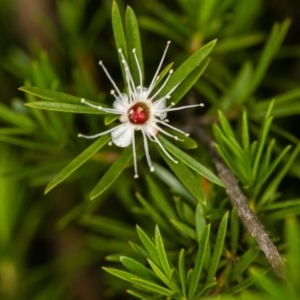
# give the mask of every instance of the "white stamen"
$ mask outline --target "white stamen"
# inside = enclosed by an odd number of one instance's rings
[[[119,95],[120,97],[121,93],[116,84],[105,67],[102,61],[99,61],[99,65],[101,66],[105,73],[108,78],[112,84]]]
[[[150,97],[154,99],[162,90],[164,88],[173,72],[172,68],[169,72],[169,73],[165,81],[164,82],[155,94],[152,96]]]
[[[138,178],[139,176],[138,177],[137,164],[136,152],[135,145],[135,137],[134,128],[130,129],[132,130],[132,142],[133,154],[134,170],[135,173],[134,178]]]
[[[141,88],[143,84],[142,83],[143,79],[142,81],[142,73],[140,65],[137,57],[136,50],[137,49],[133,49],[133,52],[137,66],[139,74],[140,84]]]
[[[144,148],[146,156],[147,161],[151,171],[152,167],[154,170],[154,167],[153,167],[149,152],[149,150],[147,138],[145,133],[144,130],[142,131],[144,143]]]
[[[124,124],[121,124],[108,130],[95,135],[87,136],[89,135],[78,134],[78,137],[86,138],[87,139],[91,139],[96,138],[100,136],[104,135],[113,131],[122,126]]]
[[[148,92],[147,99],[148,97],[151,92],[154,85],[156,79],[160,70],[166,55],[168,49],[171,42],[169,41],[168,41],[162,57],[158,67],[151,83],[149,87]]]
[[[185,135],[185,136],[189,136],[189,134],[184,132],[184,131],[181,130],[165,122],[165,119],[164,121],[158,120],[155,121],[159,123],[160,123],[166,126],[167,127],[168,127],[172,129]]]

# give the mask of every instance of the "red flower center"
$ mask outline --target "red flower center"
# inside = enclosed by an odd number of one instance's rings
[[[143,125],[144,124],[148,121],[149,117],[149,108],[145,103],[141,102],[137,102],[135,105],[130,108],[128,112],[129,120],[131,123],[139,125]]]

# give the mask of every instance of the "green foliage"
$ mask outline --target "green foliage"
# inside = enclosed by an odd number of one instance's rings
[[[29,19],[30,13],[22,14],[25,10],[14,1],[3,0],[0,4],[2,28],[0,40],[0,81],[1,89],[0,120],[0,299],[7,299],[169,299],[189,300],[208,299],[299,299],[299,232],[300,199],[298,185],[300,174],[298,118],[299,112],[299,46],[293,41],[299,21],[296,6],[284,11],[290,4],[255,1],[221,0],[131,1],[130,8],[124,0],[110,1],[56,0],[48,11],[38,0],[33,8],[34,20]],[[110,146],[111,131],[122,124],[122,115],[112,113],[116,98],[138,90],[138,86],[152,88],[150,104],[163,96],[169,110],[164,129],[150,136],[138,130],[130,145],[125,147]],[[277,278],[268,261],[247,229],[226,192],[235,187],[225,185],[219,178],[220,167],[206,147],[208,143],[201,134],[203,129],[213,136],[216,148],[222,160],[233,174],[250,207],[285,260],[286,273],[283,281]],[[203,102],[206,107],[177,112],[179,101],[192,105]],[[78,138],[78,132],[96,134],[93,141]],[[159,64],[166,41],[169,50],[163,63]],[[133,179],[135,161],[138,161],[139,179]],[[161,110],[156,107],[159,127]],[[191,129],[191,137],[180,129]],[[104,68],[97,67],[98,58]]]

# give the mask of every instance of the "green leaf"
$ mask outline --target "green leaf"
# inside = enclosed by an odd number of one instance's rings
[[[97,184],[93,189],[91,192],[90,196],[91,200],[95,198],[104,192],[121,174],[129,163],[132,157],[133,153],[131,147],[127,147],[127,148],[123,150],[123,151],[117,159],[110,167],[106,173],[105,173]]]
[[[133,274],[150,281],[157,283],[159,283],[156,276],[155,275],[152,271],[140,263],[128,257],[122,256],[120,258],[121,263]]]
[[[225,238],[227,230],[228,216],[228,212],[226,212],[221,221],[218,231],[216,239],[216,242],[214,246],[214,250],[210,266],[206,279],[206,283],[208,284],[212,282],[215,276],[218,267],[222,252],[223,252]]]
[[[136,192],[136,196],[138,200],[141,204],[146,210],[149,215],[153,220],[156,223],[163,228],[170,234],[172,235],[173,231],[169,224],[166,220],[167,219],[163,218],[153,206],[153,205],[144,199],[140,193]]]
[[[287,249],[288,256],[287,257],[287,261],[289,273],[290,273],[289,278],[289,282],[293,282],[293,287],[295,287],[295,292],[299,292],[299,280],[300,272],[299,268],[300,264],[300,260],[299,256],[300,250],[300,246],[299,237],[300,227],[296,217],[294,216],[290,216],[286,219],[285,224],[285,237],[288,248]]]
[[[260,136],[258,140],[258,144],[254,162],[253,167],[253,178],[256,178],[260,162],[262,154],[265,144],[268,133],[273,119],[271,116],[270,118],[266,119],[263,125],[262,130],[260,134]]]
[[[117,1],[113,1],[112,8],[112,24],[114,37],[117,49],[122,49],[122,52],[126,60],[127,62],[128,60],[127,47],[125,35],[123,27],[122,20],[118,6],[116,2]],[[118,54],[119,62],[121,67],[124,80],[125,83],[126,81],[126,76],[124,70],[122,61],[122,57]]]
[[[119,239],[128,240],[137,240],[136,234],[134,230],[130,226],[125,223],[108,217],[102,216],[95,216],[85,215],[79,220],[80,224],[81,224],[96,231]]]
[[[159,279],[168,286],[169,286],[169,281],[168,279],[158,267],[149,259],[148,258],[148,263],[149,263],[152,269]]]
[[[185,266],[184,258],[185,250],[183,249],[181,249],[179,256],[178,267],[179,271],[180,279],[182,290],[183,295],[186,299],[186,283]]]
[[[136,226],[136,229],[139,237],[141,241],[148,253],[151,259],[157,266],[161,267],[160,259],[158,255],[158,253],[156,247],[144,231],[138,226]]]
[[[113,115],[109,115],[105,117],[104,124],[107,125],[108,125],[115,121],[119,118],[119,115],[115,115],[111,114]]]
[[[271,61],[274,57],[279,49],[282,42],[290,25],[291,20],[287,19],[281,24],[276,23],[273,27],[272,31],[265,46],[262,54],[260,58],[256,69],[253,75],[253,78],[250,83],[244,94],[250,95],[254,92],[262,80],[268,68]]]
[[[161,294],[161,295],[170,296],[174,293],[168,289],[165,288],[153,283],[136,277],[135,277],[131,279],[132,282],[137,285],[144,288],[149,290],[153,292]]]
[[[175,104],[179,102],[183,97],[191,88],[204,72],[210,61],[210,58],[206,58],[200,63],[201,64],[194,69],[182,82],[176,89],[172,94],[171,101],[175,103]]]
[[[163,158],[178,178],[188,190],[199,202],[206,203],[206,198],[202,185],[200,181],[200,178],[197,178],[185,164],[181,162],[176,163],[172,161],[171,160],[157,144],[157,149]]]
[[[11,109],[5,105],[1,103],[0,104],[0,119],[10,124],[14,125],[23,129],[28,129],[32,130],[36,128],[36,124],[26,115],[19,113],[16,112]]]
[[[249,132],[248,125],[247,110],[243,111],[242,122],[242,137],[243,147],[245,148],[249,148],[250,146]]]
[[[138,25],[136,17],[134,11],[128,6],[126,11],[125,20],[125,28],[127,45],[128,57],[128,62],[130,69],[131,74],[134,80],[135,86],[144,86],[142,81],[144,78],[144,70],[143,63],[142,50]],[[141,77],[140,79],[139,70],[136,61],[132,52],[135,48],[137,59],[140,67]]]
[[[199,65],[209,54],[215,45],[217,40],[213,40],[204,46],[187,59],[186,61],[181,64],[179,68],[178,67],[174,73],[173,73],[168,82],[161,92],[160,91],[159,96],[164,96],[171,92],[171,91],[174,87],[180,83]]]
[[[157,251],[161,264],[163,270],[166,276],[169,277],[171,269],[168,261],[164,246],[161,234],[159,229],[157,225],[155,228],[155,242]]]
[[[201,273],[204,259],[207,245],[208,243],[210,232],[210,225],[207,225],[203,232],[198,249],[195,262],[194,269],[191,276],[190,282],[188,288],[188,299],[191,299],[195,294],[196,293],[199,282],[199,280]]]
[[[201,238],[204,228],[205,230],[206,224],[206,220],[204,216],[204,212],[202,204],[198,203],[197,206],[195,214],[196,233],[197,238],[197,242],[200,243]]]
[[[56,111],[72,113],[80,113],[99,114],[104,114],[106,113],[102,111],[85,105],[75,104],[64,103],[48,102],[44,102],[40,101],[42,102],[36,102],[26,103],[25,105],[32,108],[43,109],[52,111]]]
[[[211,181],[223,187],[225,187],[223,182],[215,175],[197,161],[176,147],[175,146],[160,135],[159,134],[158,138],[166,148],[168,150],[175,156],[185,164],[199,174]]]
[[[24,86],[25,87],[20,87],[19,90],[23,91],[28,93],[46,100],[49,101],[64,103],[73,104],[80,104],[82,98],[81,98],[63,93],[41,88],[36,87]],[[100,103],[94,101],[88,100],[87,101],[89,102],[98,105],[100,105]]]
[[[270,200],[271,197],[275,192],[279,184],[288,171],[292,165],[300,150],[300,143],[298,143],[298,144],[291,155],[290,156],[288,160],[280,171],[279,173],[272,181],[264,192],[257,206],[257,210],[264,206],[265,203]]]
[[[152,199],[160,210],[168,219],[172,218],[177,220],[177,216],[173,208],[170,204],[162,191],[162,190],[149,175],[146,175],[146,183]]]
[[[233,280],[231,281],[238,280],[240,276],[244,273],[253,262],[259,253],[260,251],[261,250],[257,247],[253,247],[255,248],[251,248],[244,253],[240,258],[236,265],[234,267],[231,274],[231,278],[229,279]]]
[[[54,187],[60,183],[70,175],[77,169],[85,162],[90,158],[106,144],[107,144],[110,139],[110,136],[106,135],[101,137],[79,155],[73,160],[61,171],[50,181],[45,190],[45,194],[47,193]]]
[[[239,219],[236,208],[234,207],[231,212],[230,221],[230,240],[231,252],[234,254],[236,254],[238,248],[239,242],[238,244],[239,234],[239,227],[240,229]]]
[[[164,168],[160,165],[154,163],[155,171],[154,173],[157,177],[174,191],[174,193],[178,194],[188,200],[189,202],[194,204],[197,201],[184,186],[177,178],[177,177],[173,175],[174,174],[168,171],[168,170]]]
[[[184,237],[188,237],[194,240],[196,240],[196,235],[195,230],[186,224],[182,222],[175,220],[171,219],[170,221],[174,226]]]

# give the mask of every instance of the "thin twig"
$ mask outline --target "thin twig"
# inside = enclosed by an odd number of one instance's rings
[[[259,221],[256,215],[253,213],[248,204],[247,198],[242,191],[238,184],[237,180],[233,174],[224,163],[216,150],[214,141],[210,136],[201,126],[196,118],[189,117],[186,130],[196,136],[208,149],[218,172],[219,176],[226,186],[226,192],[234,206],[236,207],[238,215],[243,222],[250,233],[255,239],[259,245],[261,250],[264,252],[272,267],[280,278],[284,278],[284,263],[276,247],[267,234],[263,226]]]

